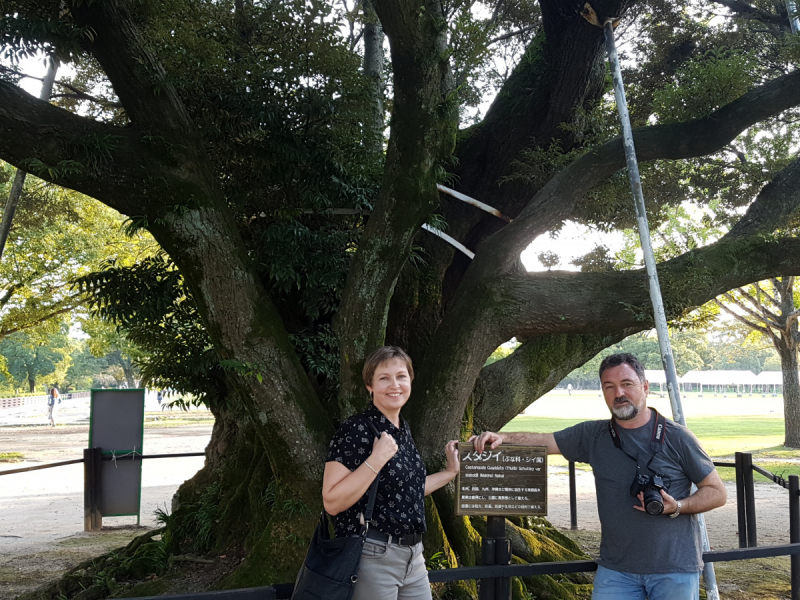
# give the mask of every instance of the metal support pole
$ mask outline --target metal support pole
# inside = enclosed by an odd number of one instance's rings
[[[745,511],[747,522],[747,529],[748,547],[758,547],[755,504],[754,493],[754,480],[752,464],[752,454],[748,453],[742,453],[745,502],[746,507]]]
[[[577,520],[577,509],[576,486],[576,482],[575,463],[571,461],[569,463],[569,492],[570,514],[570,529],[574,530],[578,529]]]
[[[794,0],[786,0],[785,4],[786,4],[790,25],[792,33],[796,34],[800,32],[800,19],[798,19],[798,14],[796,4]]]
[[[101,488],[101,473],[102,459],[101,448],[86,448],[84,451],[84,531],[99,531],[102,527],[102,516],[100,508]]]
[[[615,97],[622,128],[623,143],[631,188],[635,206],[639,236],[649,281],[649,290],[659,344],[674,420],[682,425],[686,424],[679,395],[677,375],[671,348],[666,317],[650,235],[640,177],[620,65],[617,55],[612,21],[607,19],[603,26],[607,52],[611,69]],[[703,573],[706,586],[707,598],[711,600],[718,600],[719,596],[713,563],[706,563]],[[703,514],[698,514],[697,517],[705,552],[710,550]]]
[[[790,475],[788,479],[789,483],[790,533],[790,543],[800,543],[800,478],[796,475]],[[800,555],[792,555],[790,558],[791,570],[791,600],[800,600]]]
[[[744,548],[748,547],[746,509],[744,476],[743,457],[741,452],[735,452],[735,460],[737,507],[739,547]]]
[[[13,220],[22,192],[26,175],[24,171],[17,169],[12,187],[3,212],[2,222],[0,224],[0,258],[2,258],[3,252],[9,235]],[[50,59],[47,72],[43,80],[42,86],[39,98],[46,101],[50,98],[58,65],[56,61]]]

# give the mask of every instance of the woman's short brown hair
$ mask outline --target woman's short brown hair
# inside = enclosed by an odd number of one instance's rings
[[[383,363],[394,359],[398,359],[404,362],[412,382],[414,378],[414,372],[411,358],[405,351],[396,346],[383,346],[372,352],[365,360],[362,372],[362,377],[365,385],[371,385],[376,370]]]

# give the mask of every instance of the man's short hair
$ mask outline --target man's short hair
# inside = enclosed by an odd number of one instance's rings
[[[618,353],[605,357],[602,361],[599,368],[599,377],[602,378],[602,375],[605,370],[619,366],[623,364],[628,364],[635,371],[641,382],[645,382],[645,369],[637,357],[629,353]]]
[[[394,359],[398,359],[405,363],[411,382],[414,378],[414,372],[411,358],[405,351],[396,346],[384,346],[377,349],[366,358],[362,372],[362,377],[365,385],[372,385],[372,380],[377,369],[383,363]]]

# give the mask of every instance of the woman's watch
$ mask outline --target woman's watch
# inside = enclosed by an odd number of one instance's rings
[[[675,512],[674,512],[668,516],[671,518],[675,518],[679,516],[682,508],[682,504],[680,500],[676,501],[677,506]]]

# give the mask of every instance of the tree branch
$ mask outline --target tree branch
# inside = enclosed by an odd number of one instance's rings
[[[491,45],[500,41],[503,41],[522,34],[527,33],[535,29],[537,27],[534,25],[526,27],[520,29],[508,32],[504,34],[491,39],[487,43],[487,45]]]
[[[473,409],[473,431],[477,433],[483,431],[496,431],[541,396],[552,389],[573,370],[583,364],[605,348],[638,331],[634,328],[607,334],[592,335],[572,334],[540,335],[527,340],[509,356],[482,369],[472,395]]]
[[[554,271],[516,274],[495,278],[490,284],[497,289],[496,297],[506,298],[508,308],[496,304],[486,318],[498,328],[498,338],[506,339],[545,332],[552,333],[609,332],[634,326],[643,321],[652,327],[652,309],[650,305],[646,271],[640,270],[605,273],[579,273]],[[800,272],[800,239],[763,240],[755,236],[745,240],[729,239],[692,251],[659,265],[658,271],[668,318],[676,318],[734,288],[778,274],[795,274]]]
[[[760,285],[760,282],[755,282],[754,285],[757,290],[762,294],[775,306],[779,306],[779,302]]]
[[[786,29],[786,22],[781,16],[772,14],[758,8],[741,0],[712,0],[712,2],[724,6],[736,14],[760,21],[761,22],[777,26],[782,29]]]
[[[440,27],[444,19],[441,3],[437,0],[404,0],[396,2],[375,2],[374,6],[390,44],[394,78],[394,94],[390,134],[381,189],[349,270],[335,324],[340,343],[339,405],[343,417],[361,408],[365,399],[361,371],[367,352],[384,343],[390,301],[403,266],[411,252],[414,239],[428,215],[439,203],[437,184],[439,166],[449,159],[454,146],[457,118],[456,106],[449,97],[454,84],[446,55],[446,28]]]
[[[764,324],[769,327],[773,327],[781,329],[781,325],[771,320],[764,314],[760,314],[748,306],[730,293],[725,293],[724,295],[728,301],[737,306],[759,322]],[[763,308],[756,298],[754,298],[750,295],[742,288],[737,288],[737,292],[744,296],[750,303],[757,308]]]
[[[76,302],[75,305],[68,306],[59,310],[48,313],[39,318],[33,322],[28,323],[0,331],[0,339],[9,335],[32,328],[42,323],[59,315],[68,313],[74,310],[75,306],[82,302]]]
[[[768,336],[774,336],[770,330],[750,321],[723,303],[716,299],[713,301],[723,310],[749,328],[760,332]]]
[[[10,300],[16,290],[23,286],[18,283],[14,283],[7,288],[0,299],[0,308],[4,308]]]
[[[706,155],[721,149],[745,129],[762,120],[777,114],[800,103],[800,71],[795,71],[752,90],[743,96],[706,117],[683,123],[638,128],[634,132],[634,140],[639,162],[661,159],[683,159]],[[578,201],[593,187],[623,167],[625,162],[621,138],[615,138],[573,162],[552,179],[533,197],[519,216],[510,224],[484,242],[479,249],[470,269],[485,269],[490,272],[511,267],[519,255],[532,240],[569,216]],[[771,223],[764,212],[752,206],[748,223],[730,233],[737,235],[749,233],[754,229],[763,229]],[[799,158],[783,171],[779,194],[784,192],[784,180],[798,180],[800,168]],[[799,189],[786,200],[795,206],[800,196]],[[480,259],[482,254],[489,255],[485,261]]]
[[[105,0],[101,2],[90,2],[73,5],[70,9],[77,24],[91,28],[95,34],[91,42],[87,42],[87,47],[98,60],[132,122],[155,129],[162,135],[168,135],[175,140],[191,140],[195,138],[195,128],[184,106],[161,64],[144,41],[129,10],[128,3],[123,0]]]
[[[800,310],[798,310],[793,312],[786,316],[786,330],[789,331],[793,325],[797,322],[800,317]]]

